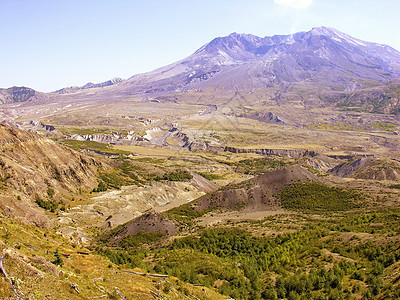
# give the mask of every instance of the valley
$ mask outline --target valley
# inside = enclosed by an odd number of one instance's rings
[[[26,299],[288,299],[394,299],[400,297],[400,137],[400,53],[388,46],[361,41],[331,28],[321,27],[287,36],[259,37],[236,33],[213,40],[185,59],[162,68],[124,80],[118,78],[101,83],[66,88],[50,93],[40,93],[25,87],[0,90],[0,207],[2,276],[0,280],[0,295],[5,298]]]

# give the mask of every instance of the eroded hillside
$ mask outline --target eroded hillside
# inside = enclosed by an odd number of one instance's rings
[[[75,152],[48,139],[4,125],[0,125],[0,173],[2,185],[0,193],[2,199],[1,203],[3,211],[8,215],[28,222],[44,225],[47,219],[42,210],[37,208],[39,203],[49,209],[52,207],[65,206],[67,199],[81,190],[91,189],[97,185],[97,175],[100,168],[107,168],[107,166],[92,158],[80,153]]]

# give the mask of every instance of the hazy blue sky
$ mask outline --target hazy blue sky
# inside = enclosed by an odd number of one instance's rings
[[[116,77],[127,78],[135,74],[149,71],[184,58],[217,36],[226,36],[233,32],[246,33],[262,36],[307,31],[313,27],[324,26],[332,27],[363,40],[387,44],[400,51],[400,0],[108,0],[0,0],[0,35],[2,41],[0,47],[0,88],[25,85],[40,91],[52,91],[66,86],[83,85],[88,82],[100,82]]]

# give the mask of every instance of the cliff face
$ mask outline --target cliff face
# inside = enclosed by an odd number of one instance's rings
[[[11,217],[21,217],[25,221],[37,223],[44,223],[44,219],[39,222],[35,216],[43,216],[43,209],[39,209],[35,201],[38,198],[62,203],[71,193],[76,193],[80,190],[91,189],[97,185],[97,173],[102,164],[94,159],[60,145],[51,140],[4,125],[0,124],[0,205],[4,212]],[[35,212],[30,213],[33,209]]]
[[[314,157],[319,154],[314,151],[302,149],[295,150],[281,149],[249,149],[232,147],[226,146],[227,147],[212,146],[207,143],[199,143],[193,142],[188,145],[188,149],[191,151],[208,151],[217,152],[222,151],[234,153],[252,153],[261,155],[266,156],[274,156],[295,158],[306,157]]]
[[[283,157],[300,158],[300,157],[309,156],[313,157],[317,155],[317,153],[313,151],[307,150],[299,150],[277,149],[245,149],[230,147],[226,147],[225,146],[224,151],[235,153],[253,153],[267,156],[271,155]]]

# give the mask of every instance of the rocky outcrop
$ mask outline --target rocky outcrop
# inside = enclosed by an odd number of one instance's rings
[[[330,170],[328,172],[337,176],[342,177],[351,177],[359,170],[366,168],[367,165],[369,165],[373,158],[371,157],[360,157],[358,158],[352,158],[347,161],[336,166]]]
[[[143,137],[144,140],[148,140],[149,141],[153,139],[157,136],[162,132],[162,129],[158,127],[154,127],[154,128],[147,130],[146,129],[146,133]]]
[[[55,130],[55,127],[51,125],[47,125],[37,121],[30,121],[29,124],[31,126],[35,128],[35,129],[48,131],[50,132]]]
[[[226,146],[227,147],[213,146],[206,143],[199,143],[193,142],[188,145],[188,149],[191,151],[202,151],[219,152],[221,151],[235,153],[253,153],[265,156],[270,156],[289,157],[293,158],[308,157],[314,157],[320,155],[314,151],[303,149],[296,150],[284,149],[249,149],[232,147]]]
[[[249,114],[240,114],[239,117],[242,117],[251,119],[266,123],[283,125],[285,122],[271,112],[255,112],[257,113]]]
[[[115,143],[115,142],[119,137],[119,136],[116,138],[112,136],[104,135],[79,135],[75,134],[70,137],[72,139],[82,141],[93,141],[102,143],[106,143],[110,144]]]
[[[179,146],[180,147],[188,147],[190,144],[189,137],[184,133],[180,131],[174,131],[173,135],[172,133],[170,137],[170,138],[174,139],[174,140]]]
[[[207,179],[201,176],[196,173],[189,170],[188,169],[189,173],[194,177],[190,180],[190,183],[201,191],[208,193],[208,192],[212,192],[218,190],[218,186]]]
[[[193,151],[204,151],[217,152],[224,151],[224,147],[214,146],[207,144],[209,143],[204,143],[192,142],[188,145],[188,150]]]
[[[127,136],[123,136],[119,133],[111,133],[111,135],[101,134],[95,135],[91,134],[87,135],[81,135],[75,134],[70,136],[70,139],[82,141],[93,141],[101,143],[112,144],[116,145],[116,144],[120,145],[125,144],[123,145],[128,145],[138,140],[133,134],[135,133],[131,131],[132,132],[129,132]]]
[[[211,70],[213,71],[205,72],[199,72],[201,73],[194,72],[188,76],[187,80],[187,84],[192,83],[199,82],[210,79],[212,77],[217,73],[220,71],[218,70]]]

